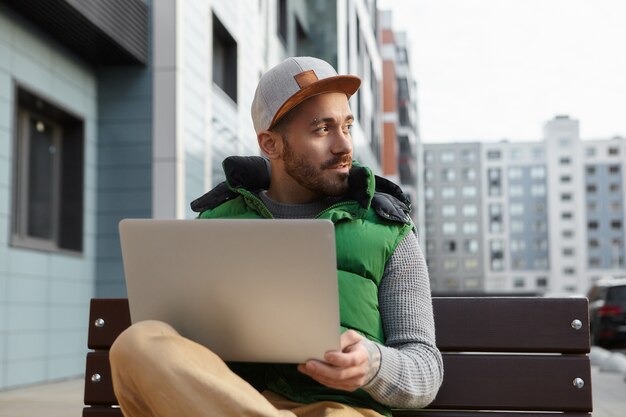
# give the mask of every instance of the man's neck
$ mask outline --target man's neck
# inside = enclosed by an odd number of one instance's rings
[[[283,203],[275,201],[269,196],[267,191],[260,191],[259,196],[262,201],[275,218],[314,218],[321,212],[336,202],[336,198],[326,198],[321,200],[299,204]]]

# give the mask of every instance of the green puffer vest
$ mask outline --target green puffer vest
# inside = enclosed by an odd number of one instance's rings
[[[360,165],[355,161],[349,177],[349,190],[347,197],[320,213],[317,218],[330,220],[335,224],[341,323],[342,331],[352,328],[371,340],[384,344],[385,340],[378,304],[378,287],[383,276],[386,263],[399,243],[413,227],[409,214],[410,210],[408,200],[396,185],[382,178],[374,176],[369,169]],[[208,193],[193,202],[192,209],[200,213],[199,218],[272,218],[271,214],[256,194],[269,186],[269,176],[267,162],[261,157],[229,157],[223,163],[227,180]],[[390,415],[390,410],[373,399],[363,390],[349,392],[328,388],[298,372],[294,364],[254,364],[230,363],[231,368],[258,389],[268,389],[296,402],[306,403],[327,400],[373,409],[384,415]]]

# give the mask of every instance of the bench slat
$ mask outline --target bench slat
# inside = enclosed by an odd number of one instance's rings
[[[571,353],[589,353],[589,330],[587,298],[569,298],[561,299],[524,297],[480,298],[433,298],[433,305],[436,328],[437,345],[441,351],[477,351]],[[571,324],[575,320],[580,320],[582,327],[578,330],[574,329]]]
[[[84,401],[85,405],[117,405],[117,400],[114,394],[112,382],[108,351],[96,351],[87,354],[85,378]],[[94,382],[91,378],[95,375],[100,375],[99,382]]]
[[[90,306],[88,340],[88,347],[95,350],[102,349],[109,349],[112,344],[119,334],[127,328],[131,323],[128,303],[128,299],[92,299]],[[98,326],[96,320],[104,320]]]
[[[84,407],[82,415],[84,417],[124,417],[120,409],[118,408],[103,407],[99,407],[95,406],[96,407]]]
[[[567,412],[555,414],[554,413],[536,412],[502,411],[487,411],[481,414],[478,414],[474,411],[470,411],[466,412],[462,411],[436,410],[425,409],[421,410],[393,410],[393,417],[475,417],[479,416],[490,417],[591,417],[591,413],[577,412]]]
[[[458,298],[434,297],[433,302],[436,331],[437,345],[441,351],[508,352],[589,353],[589,332],[587,299],[555,299],[520,297],[493,298],[486,302],[484,298]],[[90,349],[108,349],[119,334],[130,325],[130,317],[127,299],[93,299],[91,306],[88,345]],[[578,331],[570,325],[575,320],[580,320],[582,326]],[[104,327],[97,327],[94,322],[100,318],[104,320]]]
[[[447,409],[506,410],[563,411],[591,411],[591,375],[589,359],[584,355],[526,355],[444,354],[444,382],[430,408]],[[573,383],[575,378],[580,378],[586,383],[582,388],[576,388]]]
[[[554,355],[526,355],[444,354],[444,381],[435,400],[429,407],[433,409],[518,410],[563,411],[591,411],[591,376],[588,357],[583,355],[573,355],[565,357]],[[106,351],[88,353],[85,383],[85,403],[92,405],[118,404],[112,388],[108,355]],[[576,377],[586,382],[583,388],[574,387],[573,382]],[[98,373],[101,377],[100,382],[95,383],[91,381],[91,375]]]

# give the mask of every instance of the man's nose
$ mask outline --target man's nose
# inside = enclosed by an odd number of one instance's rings
[[[337,129],[337,130],[334,136],[333,145],[331,151],[332,153],[340,155],[345,154],[351,153],[353,149],[351,136],[349,132],[345,132],[341,129]]]

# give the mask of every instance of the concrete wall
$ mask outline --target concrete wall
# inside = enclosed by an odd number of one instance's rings
[[[32,25],[1,5],[0,10],[0,389],[81,374],[84,370],[84,356],[86,349],[86,321],[89,299],[94,293],[94,263],[96,252],[97,156],[97,80],[93,69],[52,41]],[[65,254],[12,247],[10,235],[12,216],[13,173],[16,156],[13,149],[15,130],[15,82],[20,84],[59,107],[83,119],[85,152],[83,252],[79,254]]]

